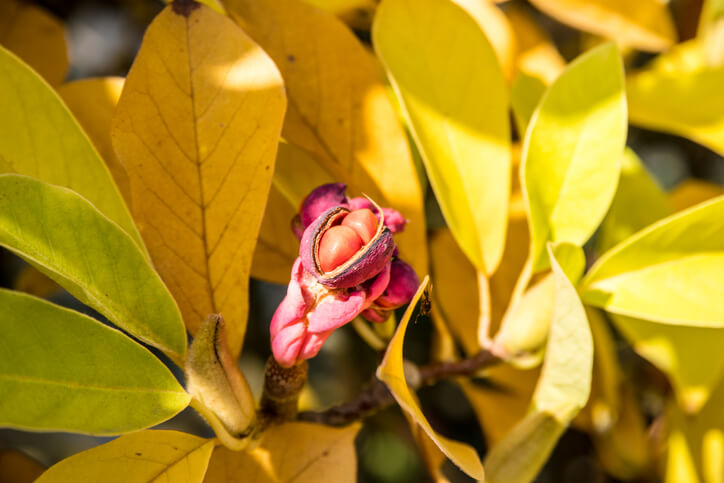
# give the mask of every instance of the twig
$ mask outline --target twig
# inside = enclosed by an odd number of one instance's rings
[[[298,413],[297,420],[336,426],[343,425],[365,418],[389,406],[394,403],[394,398],[385,385],[380,381],[374,378],[365,388],[355,400],[319,412],[309,411]],[[417,377],[411,378],[415,380],[407,382],[413,391],[424,386],[431,385],[441,380],[462,376],[469,376],[473,375],[482,369],[496,364],[501,361],[497,356],[486,350],[482,350],[473,356],[459,361],[445,362],[439,362],[417,368]]]

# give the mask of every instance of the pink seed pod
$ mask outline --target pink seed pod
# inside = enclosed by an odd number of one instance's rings
[[[346,189],[346,185],[342,183],[332,183],[320,186],[312,191],[303,201],[300,211],[300,219],[303,229],[305,229],[324,212],[336,206],[348,206],[348,199],[345,194]]]
[[[400,259],[396,259],[391,262],[391,267],[390,280],[385,290],[380,296],[376,298],[373,304],[361,314],[365,318],[373,322],[384,322],[388,318],[391,311],[408,303],[412,299],[419,285],[419,279],[417,275],[410,265]]]

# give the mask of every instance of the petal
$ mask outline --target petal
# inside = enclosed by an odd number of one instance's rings
[[[391,269],[391,262],[388,262],[381,271],[371,282],[366,290],[366,300],[363,309],[368,308],[378,297],[384,293],[390,281]]]
[[[293,266],[291,279],[288,287],[287,294],[278,307],[275,312],[270,325],[270,335],[273,340],[277,333],[285,327],[296,322],[304,317],[309,307],[305,299],[303,289],[301,285],[304,270],[302,266],[300,258],[297,258]]]
[[[396,259],[391,263],[390,281],[386,288],[385,292],[376,300],[376,304],[388,308],[396,308],[408,303],[414,295],[419,285],[419,279],[413,268],[402,260]]]
[[[300,360],[305,359],[309,359],[316,356],[324,343],[329,337],[332,334],[333,330],[320,333],[316,333],[308,332],[302,346],[298,357]]]
[[[383,310],[377,307],[365,309],[360,315],[367,320],[372,322],[379,323],[385,322],[389,316],[390,311]]]
[[[272,349],[274,357],[278,363],[284,367],[290,367],[300,360],[300,352],[307,333],[305,321],[300,322],[284,328],[275,335],[272,339]]]
[[[332,292],[321,299],[316,307],[308,315],[308,319],[309,323],[308,328],[309,332],[318,334],[338,328],[354,319],[363,309],[366,300],[365,291],[359,290],[349,293],[343,290],[338,292]]]

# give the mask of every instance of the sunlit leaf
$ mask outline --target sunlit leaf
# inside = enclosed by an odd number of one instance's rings
[[[617,190],[608,212],[601,225],[597,238],[596,247],[598,252],[602,253],[646,226],[672,213],[672,209],[665,193],[632,150],[626,148],[622,160],[621,175]]]
[[[209,313],[222,313],[226,321],[231,354],[239,354],[246,327],[248,307],[248,279],[255,245],[269,189],[285,105],[285,97],[279,72],[267,55],[229,19],[202,5],[183,2],[165,8],[151,24],[128,76],[114,117],[112,135],[114,147],[130,177],[134,212],[156,267],[179,304],[187,327],[193,334]]]
[[[118,331],[110,328],[91,318],[31,296],[0,289],[0,330],[4,347],[0,353],[0,426],[25,429],[81,432],[95,434],[115,434],[141,429],[161,422],[173,416],[188,404],[189,397],[164,364],[147,350]]]
[[[62,82],[66,75],[69,66],[65,30],[61,22],[45,10],[32,4],[17,0],[3,0],[0,4],[0,44],[11,51],[29,65],[51,85],[56,85]]]
[[[516,71],[511,88],[511,105],[519,136],[523,137],[534,111],[547,88],[564,69],[566,64],[553,43],[538,23],[520,6],[514,4],[505,9],[514,33],[516,47],[515,62]]]
[[[494,446],[520,421],[525,417],[528,412],[533,393],[540,373],[540,367],[523,370],[518,369],[508,364],[502,364],[490,368],[485,371],[485,380],[488,385],[481,387],[468,381],[460,380],[459,384],[465,393],[484,433],[486,442],[489,448]]]
[[[724,343],[724,332],[723,328],[676,326],[612,314],[612,319],[619,330],[626,338],[638,354],[647,359],[669,376],[675,391],[680,406],[688,412],[697,412],[708,399],[712,390],[724,375],[724,361],[720,356],[720,349]]]
[[[433,318],[437,318],[444,322],[451,333],[462,346],[466,354],[471,355],[481,350],[478,340],[479,305],[478,292],[478,283],[476,271],[459,247],[449,230],[445,228],[429,232],[429,241],[431,277],[435,289],[432,293],[433,302]]]
[[[156,482],[201,483],[214,447],[214,441],[176,431],[162,430],[148,430],[124,436],[110,442],[74,455],[54,465],[39,478],[36,483],[58,483],[88,481],[101,481],[111,483],[134,482]]]
[[[672,483],[688,481],[720,482],[724,480],[724,419],[721,409],[724,404],[724,383],[720,381],[706,405],[696,414],[689,413],[676,406],[670,408],[670,430],[668,440],[668,454],[666,468],[666,483]]]
[[[68,189],[51,185],[20,175],[7,174],[0,177],[0,244],[20,256],[57,282],[82,302],[97,310],[118,326],[142,340],[179,358],[183,357],[186,347],[186,336],[177,306],[159,277],[146,260],[140,250],[125,232],[105,217],[83,198]]]
[[[427,274],[427,261],[423,196],[404,131],[381,80],[378,66],[370,54],[350,30],[333,15],[296,0],[259,1],[255,0],[223,0],[230,15],[275,61],[284,79],[289,105],[282,136],[290,143],[302,148],[324,168],[335,181],[347,183],[350,196],[368,195],[381,206],[390,206],[400,211],[410,222],[403,233],[395,236],[402,258],[413,265],[418,274]]]
[[[101,212],[119,225],[142,246],[142,242],[129,212],[105,164],[79,125],[54,91],[34,72],[12,54],[0,47],[0,103],[4,112],[0,119],[0,172],[10,172],[27,175],[54,184],[71,188],[92,203]]]
[[[669,194],[669,200],[674,209],[678,211],[686,209],[695,205],[724,194],[724,187],[705,180],[693,179],[687,179],[675,187]]]
[[[130,189],[127,172],[116,156],[112,146],[110,134],[112,117],[122,90],[124,79],[120,77],[101,77],[78,80],[60,85],[55,89],[83,128],[106,164],[127,204],[131,204]]]
[[[355,30],[365,31],[369,31],[377,4],[377,0],[302,0],[320,9],[325,10],[335,15]]]
[[[40,475],[44,471],[44,467],[21,452],[12,450],[0,450],[0,483],[33,483]]]
[[[631,122],[644,127],[671,133],[689,138],[719,153],[724,155],[724,89],[720,89],[724,82],[724,63],[717,66],[709,64],[705,51],[698,40],[691,40],[675,47],[655,59],[643,70],[632,75],[627,81],[627,93]]]
[[[425,164],[429,179],[448,225],[463,251],[479,271],[492,275],[499,264],[504,247],[508,200],[510,192],[510,132],[508,112],[507,88],[494,51],[478,23],[463,9],[448,0],[386,0],[379,6],[373,29],[373,41],[375,48],[390,76]]]
[[[410,390],[405,379],[403,367],[403,346],[406,329],[414,312],[419,308],[430,303],[428,294],[429,278],[426,277],[418,289],[388,346],[385,356],[377,370],[377,377],[387,385],[395,399],[402,408],[427,434],[447,457],[468,475],[479,480],[483,479],[483,468],[476,452],[473,448],[465,444],[448,439],[435,432],[426,419],[421,410],[416,397]]]
[[[588,52],[572,62],[545,94],[529,125],[523,150],[521,172],[529,212],[531,235],[531,260],[533,271],[547,267],[544,244],[548,241],[566,241],[580,246],[590,237],[604,216],[613,197],[617,184],[627,128],[625,96],[623,86],[623,68],[618,51],[614,45],[609,43]]]
[[[240,479],[247,483],[275,483],[280,482],[311,483],[325,482],[352,483],[356,481],[357,465],[354,440],[362,425],[356,423],[342,428],[336,428],[306,423],[288,423],[269,428],[265,433],[259,446],[253,450],[242,452],[237,452],[221,447],[214,451],[204,482],[209,483],[223,483]]]
[[[541,375],[533,396],[531,412],[491,449],[485,460],[487,480],[492,483],[501,482],[511,483],[532,481],[543,466],[558,439],[572,419],[586,403],[590,394],[593,359],[593,343],[585,312],[575,289],[555,259],[553,246],[549,244],[548,250],[554,279],[554,310]]]
[[[273,180],[252,264],[252,277],[284,285],[289,282],[290,271],[294,261],[299,255],[299,241],[292,233],[291,224],[293,217],[297,215],[304,198],[317,187],[334,181],[327,171],[302,150],[283,141],[279,146]]]
[[[709,62],[714,65],[724,65],[724,1],[720,0],[704,0],[701,10],[697,32],[697,37],[703,42]]]
[[[659,221],[628,238],[604,254],[591,269],[581,283],[582,298],[588,303],[620,315],[645,319],[665,324],[707,327],[724,327],[724,307],[719,302],[721,295],[721,275],[724,268],[724,197],[719,197]]]
[[[600,35],[615,41],[624,46],[646,51],[658,52],[666,49],[677,41],[676,30],[667,3],[659,0],[637,0],[633,2],[625,0],[530,0],[533,4],[547,14],[562,22],[579,29]]]
[[[466,10],[476,21],[484,31],[487,38],[495,51],[500,67],[506,79],[510,79],[513,75],[516,45],[513,30],[508,19],[501,9],[492,2],[488,1],[470,0],[451,0],[455,3]]]

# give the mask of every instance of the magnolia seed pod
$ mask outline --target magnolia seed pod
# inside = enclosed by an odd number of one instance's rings
[[[384,220],[381,220],[373,237],[350,257],[347,261],[326,272],[322,268],[319,258],[320,243],[324,235],[330,228],[341,225],[342,221],[352,211],[344,206],[336,206],[325,211],[306,228],[301,239],[300,252],[300,257],[305,270],[312,274],[322,285],[333,288],[347,288],[356,286],[379,274],[391,258],[395,245],[391,231],[384,224]]]

